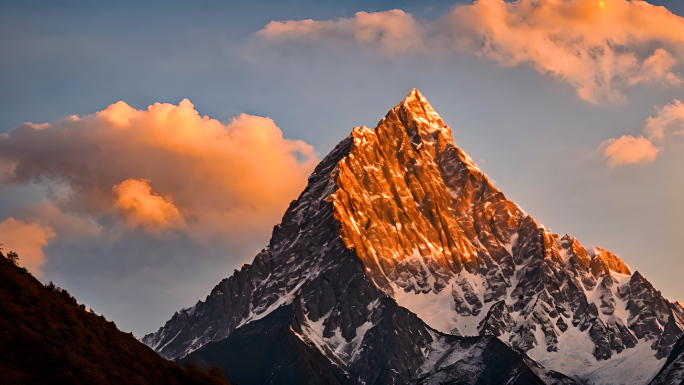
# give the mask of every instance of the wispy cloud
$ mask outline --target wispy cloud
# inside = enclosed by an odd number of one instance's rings
[[[354,17],[320,21],[307,20],[272,21],[255,34],[260,37],[275,42],[286,42],[293,41],[313,43],[319,41],[336,44],[354,43],[362,47],[392,55],[421,50],[425,49],[425,39],[423,27],[416,21],[412,15],[401,10],[396,9],[382,12],[357,12]]]
[[[623,164],[636,163],[650,163],[654,161],[660,149],[649,140],[642,136],[635,137],[633,136],[625,135],[619,138],[606,140],[601,145],[603,154],[606,160],[611,167]]]
[[[675,100],[661,108],[656,107],[657,112],[657,116],[648,118],[643,130],[645,134],[637,137],[626,135],[616,139],[609,139],[603,142],[599,148],[610,166],[615,166],[634,163],[649,163],[653,162],[658,154],[663,150],[663,146],[670,137],[684,134],[684,105],[680,100]]]
[[[441,55],[455,52],[474,54],[507,66],[528,65],[541,73],[550,75],[573,86],[581,99],[594,103],[619,103],[624,101],[622,89],[639,84],[652,84],[681,85],[683,81],[676,71],[681,62],[684,45],[684,19],[661,7],[642,1],[612,0],[522,0],[511,2],[500,0],[479,0],[467,5],[458,5],[448,14],[436,20],[416,20],[412,15],[400,10],[369,13],[360,11],[354,17],[320,21],[306,20],[272,21],[255,34],[260,38],[276,43],[321,43],[329,46],[354,45],[370,53],[394,56],[401,54],[422,54]]]
[[[652,140],[658,143],[663,143],[668,137],[676,135],[684,135],[684,104],[679,100],[674,100],[673,102],[661,108],[657,109],[657,116],[648,118],[644,131]]]

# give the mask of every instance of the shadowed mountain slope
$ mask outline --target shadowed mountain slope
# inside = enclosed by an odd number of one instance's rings
[[[680,385],[684,384],[684,338],[682,336],[674,346],[663,367],[650,384],[653,385]]]

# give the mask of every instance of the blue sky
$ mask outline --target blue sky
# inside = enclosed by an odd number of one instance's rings
[[[457,2],[408,2],[257,1],[249,2],[26,2],[0,2],[0,134],[26,122],[41,124],[72,115],[86,116],[121,101],[140,111],[157,102],[177,105],[187,97],[199,113],[226,123],[242,114],[270,117],[286,139],[308,142],[320,159],[356,125],[373,126],[414,87],[418,88],[452,129],[454,139],[507,196],[556,233],[575,235],[582,244],[604,247],[618,254],[634,270],[640,271],[671,300],[684,300],[684,289],[680,284],[684,253],[679,236],[684,230],[684,175],[684,143],[679,135],[671,136],[653,161],[610,167],[601,152],[600,143],[611,138],[640,135],[649,117],[658,117],[658,110],[677,99],[684,100],[684,86],[646,82],[618,88],[625,100],[591,102],[579,97],[575,86],[524,61],[513,66],[461,51],[385,54],[323,38],[310,42],[264,39],[254,35],[271,21],[352,18],[358,11],[373,12],[400,9],[427,25],[449,13]],[[203,241],[185,232],[153,233],[142,227],[123,230],[111,215],[78,212],[78,217],[108,233],[105,239],[57,231],[44,247],[43,281],[52,280],[136,336],[157,329],[178,308],[190,306],[242,263],[248,263],[267,240],[272,223],[262,223],[254,236],[238,241]],[[25,208],[49,200],[67,212],[57,185],[39,178],[21,183],[0,180],[0,222],[11,216],[29,223],[42,220]],[[656,1],[677,15],[684,15],[684,3],[676,1]],[[665,46],[675,58],[682,58],[684,43],[674,41]],[[281,208],[268,218],[279,217],[296,194],[291,188]],[[671,70],[676,74],[684,73],[679,61]]]

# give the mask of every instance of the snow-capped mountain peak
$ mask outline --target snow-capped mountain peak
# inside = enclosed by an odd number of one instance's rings
[[[144,342],[169,358],[217,360],[216,349],[227,355],[239,341],[260,340],[259,334],[281,325],[282,334],[293,341],[282,347],[312,361],[286,364],[325,382],[354,383],[435,383],[472,372],[471,380],[490,374],[483,358],[492,348],[507,358],[500,373],[527,373],[527,383],[573,383],[568,376],[592,384],[645,383],[655,375],[684,329],[684,308],[663,298],[641,274],[632,271],[618,256],[602,248],[586,249],[574,237],[555,235],[506,198],[475,165],[471,158],[454,144],[450,130],[420,92],[414,89],[373,128],[357,127],[317,167],[300,197],[292,202],[267,247],[248,265],[220,283],[204,301],[175,315],[162,329],[145,337]]]

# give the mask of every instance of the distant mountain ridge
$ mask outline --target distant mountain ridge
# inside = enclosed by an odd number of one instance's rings
[[[614,254],[604,249],[592,249],[590,254],[575,238],[553,234],[503,195],[453,141],[450,130],[421,94],[415,89],[380,121],[375,129],[357,127],[315,169],[304,192],[289,207],[267,246],[254,261],[217,285],[205,300],[175,314],[164,326],[142,340],[167,358],[190,360],[209,365],[220,361],[221,354],[235,357],[239,365],[221,368],[239,382],[259,377],[256,383],[290,383],[273,369],[289,365],[291,375],[309,376],[310,383],[327,383],[321,377],[354,384],[416,383],[486,383],[497,374],[514,383],[646,384],[657,374],[676,341],[684,334],[684,307],[666,299],[638,272],[634,272]],[[317,357],[306,365],[276,358],[258,373],[239,364],[235,343],[261,339],[275,321],[291,342],[282,347],[287,354]],[[491,359],[501,359],[494,373]]]

